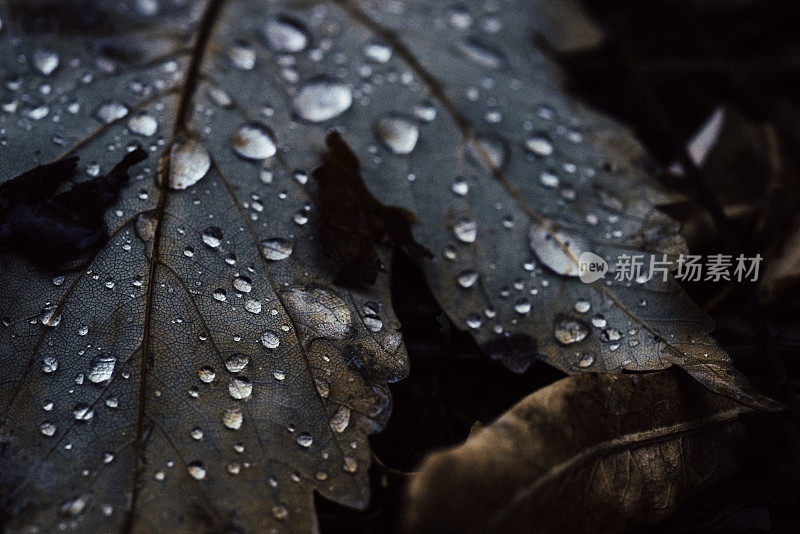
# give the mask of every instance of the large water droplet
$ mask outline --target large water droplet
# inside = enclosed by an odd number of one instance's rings
[[[111,379],[116,363],[116,358],[108,355],[97,356],[92,362],[91,368],[88,374],[88,379],[93,383],[101,383]]]
[[[288,17],[282,16],[277,16],[266,21],[261,30],[264,39],[267,46],[273,51],[293,53],[302,51],[308,46],[308,37],[306,31],[300,23]]]
[[[270,133],[262,126],[255,124],[248,124],[240,127],[234,135],[232,140],[234,149],[237,154],[247,159],[260,160],[268,158],[274,155],[277,151],[276,146]]]
[[[286,259],[292,254],[293,248],[292,242],[282,238],[271,238],[262,240],[260,243],[263,255],[267,260],[278,261]]]
[[[556,320],[554,334],[558,342],[564,345],[567,345],[581,341],[588,335],[589,331],[588,327],[580,321],[567,317],[562,317]]]
[[[388,116],[380,118],[376,121],[374,126],[376,134],[381,141],[394,153],[399,155],[403,155],[411,153],[416,145],[419,135],[419,130],[416,124],[404,118],[396,116]]]
[[[171,189],[182,190],[192,186],[205,176],[211,165],[210,157],[204,146],[195,137],[190,137],[174,142],[170,150],[169,171],[168,185]]]
[[[352,92],[345,84],[325,79],[316,79],[302,86],[293,99],[293,105],[300,117],[311,122],[321,122],[331,119],[340,115],[352,105]]]
[[[580,276],[580,271],[578,260],[581,254],[589,250],[589,246],[583,238],[549,224],[532,223],[530,230],[530,246],[542,263],[558,274],[566,276]]]

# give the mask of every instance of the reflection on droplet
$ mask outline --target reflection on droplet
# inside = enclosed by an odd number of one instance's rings
[[[51,422],[44,422],[39,427],[42,434],[49,437],[54,435],[57,429],[56,425]]]
[[[387,63],[391,58],[392,54],[392,50],[390,46],[382,42],[374,41],[365,46],[364,53],[367,58],[377,63]]]
[[[215,372],[212,367],[207,366],[203,366],[198,370],[198,374],[201,381],[205,383],[211,383],[215,378]]]
[[[316,79],[302,86],[293,99],[293,105],[298,114],[304,119],[311,122],[321,122],[331,119],[340,115],[352,105],[352,92],[345,84],[325,79]]]
[[[302,447],[306,448],[310,447],[313,443],[313,438],[310,434],[306,433],[300,433],[297,438],[297,443]]]
[[[237,130],[232,139],[234,149],[238,155],[247,159],[260,160],[272,157],[277,151],[276,146],[270,133],[262,126],[255,124],[248,124],[242,126]]]
[[[204,146],[193,136],[174,142],[170,149],[168,185],[171,189],[182,190],[192,186],[205,176],[211,165],[210,157]]]
[[[538,156],[548,156],[554,153],[554,147],[548,138],[542,134],[538,134],[527,138],[525,142],[526,147],[529,151]]]
[[[470,288],[478,281],[479,275],[476,271],[472,270],[468,270],[461,273],[457,276],[457,281],[459,285],[463,288]]]
[[[252,291],[252,282],[250,278],[245,276],[240,276],[234,277],[233,286],[237,291],[244,293],[248,293]]]
[[[404,118],[395,116],[387,116],[378,119],[374,126],[376,134],[386,147],[396,154],[403,155],[411,153],[416,145],[419,135],[419,130],[416,124]]]
[[[225,365],[228,371],[233,373],[237,373],[243,370],[249,363],[249,359],[246,355],[239,353],[234,354],[225,361]]]

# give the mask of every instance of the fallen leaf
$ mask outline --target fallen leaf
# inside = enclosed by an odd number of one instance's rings
[[[642,375],[578,375],[566,378],[528,396],[486,428],[472,433],[463,445],[430,455],[409,483],[405,530],[412,533],[483,532],[621,532],[666,518],[690,495],[734,474],[745,431],[739,417],[753,410],[704,389],[681,372],[672,370]]]

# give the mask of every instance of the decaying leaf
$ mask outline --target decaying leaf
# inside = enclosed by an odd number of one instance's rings
[[[406,515],[408,533],[481,532],[620,532],[665,518],[689,495],[733,474],[743,442],[744,428],[738,417],[751,409],[705,390],[681,372],[672,370],[642,375],[576,375],[561,380],[523,399],[495,422],[469,437],[464,445],[429,456],[410,483]]]

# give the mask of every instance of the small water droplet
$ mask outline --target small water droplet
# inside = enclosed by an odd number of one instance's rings
[[[128,106],[118,101],[112,101],[101,104],[95,112],[95,115],[102,123],[109,124],[117,120],[124,118],[128,114],[129,110]]]
[[[458,240],[463,243],[470,243],[474,242],[477,236],[477,225],[476,221],[469,219],[461,219],[453,226],[453,233]]]
[[[458,275],[457,280],[458,284],[463,288],[469,288],[473,286],[477,281],[479,277],[479,273],[473,270],[468,270],[463,272]]]
[[[198,370],[198,374],[201,381],[205,383],[210,383],[214,380],[216,375],[214,369],[209,366],[203,366]]]
[[[237,40],[233,44],[229,50],[228,55],[234,67],[240,70],[251,70],[254,68],[256,59],[256,53],[252,46],[245,41]]]
[[[88,374],[88,379],[93,383],[99,384],[111,379],[116,363],[116,358],[108,355],[102,355],[93,359],[90,370]]]
[[[367,44],[364,49],[364,55],[372,61],[383,64],[387,63],[392,57],[392,50],[390,46],[380,41],[374,41]]]
[[[50,437],[54,435],[57,429],[56,425],[51,422],[43,422],[39,427],[42,434],[46,436]]]
[[[313,438],[310,434],[306,433],[300,433],[297,438],[297,443],[302,447],[306,448],[310,447],[313,443]]]
[[[32,56],[34,66],[39,73],[45,76],[49,76],[59,66],[60,60],[58,54],[52,50],[40,49],[34,50],[33,57]]]
[[[415,147],[419,136],[419,130],[417,125],[409,120],[398,116],[387,116],[378,119],[375,123],[374,128],[377,136],[385,146],[391,150],[394,154],[403,155],[411,153]]]
[[[235,152],[243,158],[255,160],[262,160],[271,157],[276,154],[277,149],[272,136],[265,127],[255,124],[247,124],[240,127],[233,136],[232,141]]]
[[[219,227],[215,226],[208,226],[202,233],[202,239],[205,244],[210,247],[213,248],[219,247],[223,239],[223,232]]]
[[[578,362],[579,367],[585,368],[590,366],[594,363],[595,359],[593,355],[587,353],[582,356]]]
[[[261,32],[267,46],[272,50],[276,52],[280,52],[295,53],[304,50],[308,44],[308,38],[307,33],[302,24],[295,20],[285,16],[277,16],[267,20],[261,29]]]
[[[92,419],[94,414],[94,410],[90,408],[89,404],[80,403],[74,406],[73,412],[74,418],[79,421],[88,421]]]
[[[589,301],[585,299],[580,299],[576,301],[574,307],[575,311],[579,313],[585,313],[589,311],[591,307],[591,305]]]
[[[526,147],[529,151],[538,156],[549,156],[553,154],[554,148],[550,140],[543,134],[537,134],[527,138],[525,142]]]
[[[243,421],[243,417],[242,412],[238,409],[229,409],[224,412],[222,419],[223,425],[228,428],[234,430],[238,430],[241,426]]]
[[[311,122],[322,122],[339,116],[352,105],[352,92],[345,84],[320,78],[304,84],[298,91],[293,100],[294,107],[298,114],[304,119]]]
[[[128,129],[135,134],[146,137],[150,137],[156,133],[158,127],[158,123],[156,119],[150,115],[146,114],[137,114],[128,119]]]
[[[252,283],[251,279],[245,276],[238,276],[234,278],[233,287],[238,291],[243,293],[247,293],[251,292],[252,288]]]
[[[245,355],[240,353],[236,353],[227,359],[225,363],[227,370],[233,373],[237,373],[243,370],[249,363],[249,357]]]
[[[236,377],[230,383],[228,389],[231,397],[238,400],[249,398],[252,393],[253,387],[251,382],[246,377]]]
[[[206,475],[206,471],[202,463],[198,462],[193,462],[187,465],[187,470],[190,476],[196,480],[200,480],[204,479]]]
[[[280,344],[280,340],[278,335],[273,332],[268,330],[262,333],[260,339],[263,346],[269,349],[276,349]]]
[[[343,433],[349,424],[351,413],[351,409],[345,406],[341,406],[333,417],[330,422],[330,426],[335,432],[339,433]]]

